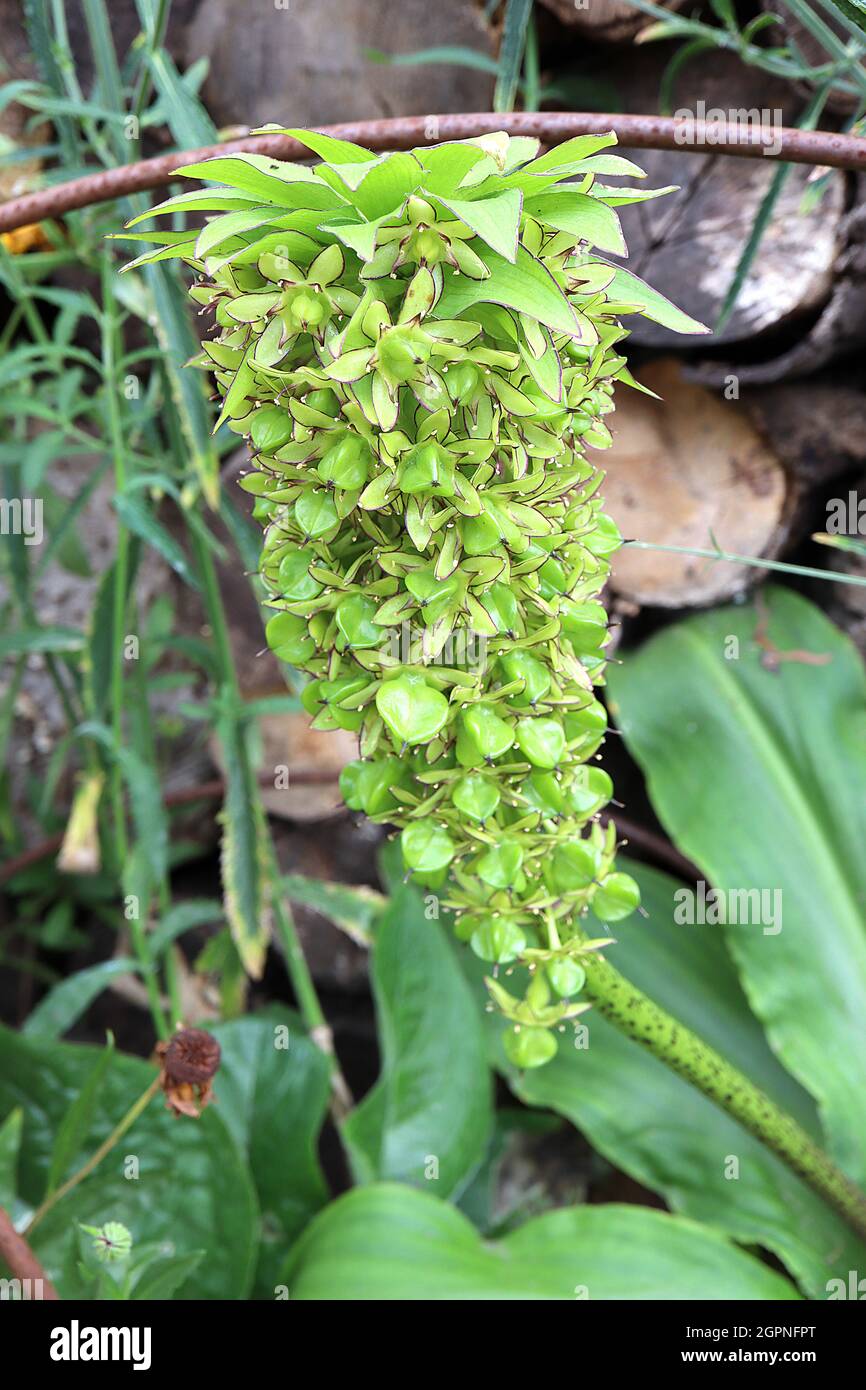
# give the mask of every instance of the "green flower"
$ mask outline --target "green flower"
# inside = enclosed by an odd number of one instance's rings
[[[356,731],[360,753],[340,778],[347,805],[397,827],[407,874],[446,893],[457,933],[485,962],[525,967],[522,999],[489,980],[491,1003],[506,1017],[505,1054],[519,1068],[541,1065],[556,1052],[556,1035],[584,1010],[582,955],[609,942],[586,942],[580,918],[591,907],[602,922],[617,922],[639,903],[636,885],[615,867],[616,829],[597,818],[613,793],[610,778],[591,760],[606,736],[607,714],[595,691],[604,681],[608,618],[599,599],[620,537],[599,495],[615,382],[629,383],[620,318],[641,306],[670,326],[702,331],[679,312],[606,257],[624,250],[613,193],[597,182],[597,154],[614,136],[579,136],[538,159],[536,142],[500,134],[379,156],[341,141],[338,160],[309,169],[269,159],[266,178],[243,159],[219,158],[182,170],[195,178],[216,174],[224,194],[261,195],[261,224],[239,233],[238,213],[214,210],[191,254],[197,303],[215,303],[219,335],[205,343],[198,363],[213,371],[224,402],[220,419],[249,439],[256,469],[242,480],[266,529],[260,570],[275,611],[265,629],[271,649],[309,678],[301,697],[317,728]],[[313,152],[334,149],[325,136],[306,136]],[[175,212],[171,198],[149,216]]]

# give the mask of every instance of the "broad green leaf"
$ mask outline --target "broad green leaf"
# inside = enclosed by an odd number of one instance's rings
[[[538,138],[529,136],[510,136],[503,164],[503,171],[506,175],[512,171],[519,168],[536,157],[541,143]]]
[[[273,1299],[279,1268],[289,1247],[309,1220],[327,1202],[328,1192],[317,1158],[318,1135],[327,1111],[330,1084],[328,1060],[304,1033],[296,1016],[283,1009],[220,1024],[212,1029],[222,1048],[221,1066],[214,1083],[219,1113],[248,1162],[262,1215],[262,1238],[253,1296]]]
[[[612,209],[592,196],[572,190],[566,191],[560,187],[535,198],[526,200],[525,213],[547,225],[580,238],[604,251],[625,255],[627,251],[618,217]]]
[[[358,1181],[398,1179],[447,1197],[462,1188],[482,1161],[491,1128],[491,1090],[479,1012],[438,921],[428,918],[421,892],[409,885],[394,883],[389,907],[377,922],[371,964],[382,1054],[382,1070],[376,1085],[345,1122],[344,1133]]]
[[[596,201],[611,207],[640,203],[658,198],[679,190],[680,186],[672,185],[655,188],[636,188],[608,186],[596,184],[593,189],[593,195]]]
[[[751,1002],[777,1054],[819,1101],[831,1151],[856,1181],[866,1182],[866,1116],[852,1098],[866,1094],[866,1051],[861,1047],[866,1004],[866,879],[863,850],[866,833],[866,675],[856,649],[812,604],[785,589],[765,589],[770,649],[790,654],[770,670],[755,639],[760,619],[754,607],[728,608],[691,618],[665,630],[611,674],[611,688],[623,734],[644,769],[655,810],[680,849],[698,864],[716,890],[765,890],[757,925],[727,925],[725,932]]]
[[[204,1251],[192,1251],[186,1254],[159,1259],[136,1283],[131,1297],[133,1301],[164,1301],[173,1299],[177,1292],[199,1265],[204,1257]]]
[[[649,319],[678,332],[690,334],[702,334],[712,331],[679,309],[657,291],[631,272],[618,267],[607,291],[607,297],[611,300],[619,300],[631,305]]]
[[[411,153],[398,151],[370,166],[370,171],[363,176],[352,195],[352,201],[367,219],[377,219],[399,208],[408,196],[420,187],[425,173]]]
[[[336,222],[323,225],[321,230],[337,238],[353,250],[363,261],[369,261],[374,253],[377,233],[380,227],[387,219],[387,215],[373,220],[365,220],[358,222]]]
[[[314,208],[336,208],[346,201],[306,167],[279,161],[271,157],[249,153],[242,153],[228,156],[216,156],[201,162],[184,166],[175,171],[184,177],[215,181],[251,194],[272,205],[288,208],[298,206]]]
[[[440,197],[439,201],[459,219],[469,227],[492,249],[511,263],[515,262],[522,204],[522,194],[513,188],[495,197],[473,201]]]
[[[486,153],[480,146],[467,142],[457,141],[416,150],[416,155],[427,171],[424,181],[424,190],[439,197],[456,193],[462,181],[482,159],[487,163]],[[496,71],[495,63],[491,71]]]
[[[798,1297],[790,1282],[717,1234],[683,1218],[634,1206],[582,1206],[551,1211],[530,1221],[498,1242],[483,1241],[464,1214],[433,1196],[391,1183],[349,1192],[328,1207],[309,1227],[286,1266],[285,1277],[292,1300],[593,1300],[790,1300]]]
[[[515,264],[511,263],[494,251],[484,247],[479,254],[491,273],[486,280],[473,280],[466,276],[446,275],[444,289],[437,306],[437,314],[443,318],[455,317],[477,303],[491,302],[530,315],[553,329],[574,335],[578,326],[573,310],[550,273],[520,245]]]
[[[165,1241],[178,1255],[204,1249],[206,1256],[178,1295],[187,1299],[234,1299],[248,1296],[256,1257],[258,1213],[249,1172],[217,1107],[209,1107],[197,1121],[173,1116],[157,1096],[138,1119],[121,1142],[85,1180],[55,1206],[33,1233],[33,1246],[63,1298],[87,1296],[78,1271],[77,1224],[99,1225],[113,1219],[127,1226],[137,1244]],[[19,1194],[34,1208],[44,1195],[56,1133],[71,1104],[84,1087],[101,1052],[97,1048],[22,1037],[0,1027],[0,1121],[18,1106],[24,1108],[24,1133],[19,1170]],[[83,1150],[93,1153],[153,1080],[154,1066],[133,1057],[117,1056],[103,1083]],[[130,1157],[138,1161],[137,1177],[128,1176]]]
[[[644,1185],[662,1194],[674,1211],[713,1226],[745,1244],[766,1247],[783,1260],[811,1298],[826,1298],[828,1280],[863,1266],[866,1250],[844,1221],[782,1162],[727,1114],[593,1009],[581,1018],[586,1046],[574,1046],[571,1035],[561,1035],[557,1054],[547,1066],[520,1074],[506,1062],[502,1047],[503,1021],[495,1015],[486,1015],[491,1057],[521,1101],[566,1116],[606,1158]],[[674,920],[675,894],[684,887],[674,879],[633,862],[617,861],[639,882],[646,920],[636,916],[616,924],[616,944],[606,955],[626,977],[732,1061],[821,1142],[815,1104],[775,1059],[741,989],[720,927],[679,925]],[[476,985],[479,1007],[485,999],[484,967],[461,951],[461,963]],[[604,935],[603,926],[590,916],[586,925],[590,935]]]
[[[590,156],[582,161],[582,170],[587,172],[600,173],[606,175],[624,175],[641,179],[646,178],[646,171],[633,162],[619,155],[605,155],[599,154]]]
[[[161,248],[144,253],[125,264],[123,268],[124,273],[132,271],[144,266],[149,266],[165,260],[191,258],[195,255],[195,239],[178,240],[171,237],[166,244],[166,239],[161,236],[160,241],[164,243]],[[122,240],[132,239],[139,240],[147,239],[142,235],[131,237],[118,235],[115,239]]]
[[[77,972],[51,988],[31,1012],[21,1030],[26,1036],[50,1039],[58,1038],[82,1016],[91,1003],[108,985],[115,976],[138,971],[139,967],[133,958],[116,958]]]

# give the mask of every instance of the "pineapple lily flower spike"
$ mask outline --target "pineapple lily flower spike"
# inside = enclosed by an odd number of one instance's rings
[[[599,496],[615,382],[638,388],[621,353],[623,317],[637,312],[681,333],[708,331],[609,257],[626,254],[615,206],[668,191],[605,186],[603,176],[643,176],[635,165],[609,151],[614,134],[576,136],[539,157],[536,139],[499,134],[382,155],[321,133],[265,128],[296,137],[324,162],[310,168],[247,152],[218,155],[177,172],[220,185],[179,194],[132,221],[184,211],[208,214],[203,230],[132,233],[152,246],[131,265],[178,256],[194,269],[193,300],[214,310],[218,330],[194,361],[215,375],[223,402],[219,422],[248,440],[256,468],[242,480],[265,531],[260,573],[269,595],[268,643],[279,657],[308,675],[302,698],[317,728],[356,731],[360,753],[340,778],[346,804],[377,821],[397,825],[406,872],[453,911],[457,934],[492,968],[487,989],[506,1021],[504,1052],[517,1068],[542,1066],[557,1053],[557,1034],[589,1005],[733,1116],[866,1235],[866,1197],[799,1124],[727,1060],[618,973],[582,927],[586,912],[612,924],[638,908],[638,887],[615,866],[616,831],[598,820],[613,788],[597,760],[607,716],[595,692],[604,679],[607,618],[599,599],[620,537]],[[496,979],[498,966],[525,966],[523,998]]]
[[[508,1020],[505,1051],[520,1068],[544,1064],[557,1050],[556,1031],[589,1006],[581,1000],[587,955],[606,942],[588,940],[580,921],[590,907],[602,923],[613,923],[638,907],[638,886],[615,866],[616,830],[598,820],[614,789],[595,759],[606,731],[606,712],[595,691],[604,681],[607,616],[598,598],[621,538],[599,495],[615,382],[635,386],[621,351],[623,316],[637,311],[688,333],[706,330],[607,257],[626,254],[615,204],[655,195],[600,184],[603,175],[643,175],[635,164],[606,152],[614,135],[577,136],[539,157],[537,140],[500,134],[383,155],[316,133],[290,131],[325,161],[312,169],[249,153],[216,157],[178,172],[222,185],[169,199],[144,217],[187,210],[212,214],[201,232],[173,233],[133,265],[169,252],[194,267],[193,300],[214,309],[218,330],[196,361],[214,373],[222,395],[221,423],[249,440],[256,467],[242,481],[265,528],[261,573],[274,611],[265,630],[275,654],[310,677],[301,697],[317,728],[357,731],[360,755],[341,775],[346,805],[399,828],[405,870],[453,911],[456,933],[490,966],[524,964],[530,982],[522,999],[489,978],[490,998]]]

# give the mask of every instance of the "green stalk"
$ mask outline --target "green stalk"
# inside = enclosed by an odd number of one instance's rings
[[[115,495],[123,493],[127,485],[123,435],[117,396],[116,365],[116,321],[113,292],[113,264],[107,256],[102,265],[102,303],[103,307],[102,342],[103,386],[114,470]],[[111,727],[116,751],[123,745],[124,650],[127,616],[127,593],[129,573],[129,532],[118,515],[112,614],[112,660],[110,684]],[[143,920],[136,917],[130,921],[130,935],[137,958],[144,968],[144,978],[151,1013],[157,1036],[164,1040],[169,1033],[160,998],[159,984],[150,955]],[[122,875],[128,853],[122,771],[119,758],[112,757],[108,771],[113,824],[115,861],[118,873]]]
[[[132,101],[132,115],[141,120],[152,85],[149,61],[151,57],[163,42],[169,16],[170,0],[159,0],[155,12],[151,11],[147,18],[141,35],[142,43],[139,66],[135,82],[135,89]]]
[[[735,563],[776,572],[790,573],[805,577],[866,587],[866,577],[827,569],[823,569],[728,552],[719,548],[710,549],[658,544],[639,540],[630,540],[624,543],[634,548],[686,554],[715,561]]]
[[[115,324],[113,290],[113,265],[107,256],[102,265],[102,302],[103,306],[102,345],[103,384],[114,468],[115,494],[125,492],[126,476],[123,440],[116,393],[115,351]],[[123,650],[125,631],[129,552],[129,535],[126,527],[118,516],[112,618],[112,661],[110,687],[111,725],[117,749],[121,748],[123,737]],[[114,820],[115,853],[118,867],[122,868],[126,858],[127,844],[121,768],[118,761],[113,759],[110,771],[110,783]]]
[[[157,1093],[161,1084],[161,1078],[158,1074],[117,1125],[107,1138],[76,1173],[47,1197],[35,1212],[24,1233],[25,1237],[29,1238],[35,1228],[58,1202],[92,1172],[129,1129]]]
[[[135,702],[134,709],[136,733],[144,756],[152,766],[157,766],[157,752],[152,723],[146,674],[143,663],[140,659],[134,663],[134,678]],[[165,981],[169,999],[172,1026],[179,1025],[183,1020],[183,1011],[181,989],[175,946],[170,944],[164,955]],[[163,874],[157,886],[157,893],[160,911],[164,915],[169,909],[171,901],[169,875]],[[136,607],[135,626],[137,631],[141,631],[140,615]],[[146,949],[150,943],[144,942]],[[157,964],[154,960],[154,971]]]
[[[507,0],[500,51],[498,59],[499,73],[494,91],[493,108],[496,112],[513,111],[519,85],[520,72],[525,50],[527,29],[532,11],[532,0]]]
[[[282,897],[275,896],[272,903],[276,928],[281,940],[289,974],[298,1005],[311,1039],[327,1057],[331,1069],[332,1115],[336,1122],[342,1121],[352,1108],[352,1097],[334,1051],[332,1032],[321,1007],[316,991],[314,982],[301,946],[292,914]],[[271,881],[278,882],[280,873],[272,838],[268,832],[266,839],[266,851]]]
[[[726,1059],[626,979],[604,958],[592,952],[582,959],[587,976],[585,990],[603,1016],[629,1038],[639,1044],[719,1106],[756,1137],[825,1200],[834,1207],[859,1236],[866,1239],[866,1195],[833,1162],[826,1152],[782,1109]]]

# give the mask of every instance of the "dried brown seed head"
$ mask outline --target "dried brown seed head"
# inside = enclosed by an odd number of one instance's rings
[[[194,1028],[179,1028],[169,1041],[157,1044],[156,1053],[162,1069],[161,1083],[166,1095],[167,1106],[177,1114],[185,1114],[197,1119],[201,1109],[213,1100],[211,1081],[219,1067],[221,1055],[219,1043],[210,1033]]]
[[[190,1028],[181,1028],[173,1036],[167,1046],[164,1056],[164,1065],[167,1076],[173,1081],[203,1084],[211,1080],[219,1067],[221,1055],[219,1043],[211,1034],[203,1030]]]

